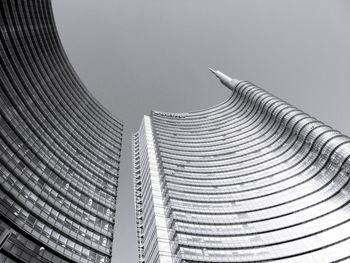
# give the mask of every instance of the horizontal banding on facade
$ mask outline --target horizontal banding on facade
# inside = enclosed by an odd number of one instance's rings
[[[344,260],[350,256],[350,187],[349,183],[350,169],[350,139],[260,88],[248,82],[241,81],[232,83],[223,83],[231,86],[233,93],[227,101],[205,110],[187,113],[166,113],[155,111],[151,112],[152,130],[156,144],[157,161],[161,171],[163,208],[167,211],[168,240],[172,245],[173,262],[268,262],[272,261],[303,262],[329,262],[339,260]],[[141,165],[138,180],[141,187],[140,196],[148,194],[152,189],[148,186],[142,189],[143,171]],[[138,228],[139,233],[142,237],[138,243],[142,246],[147,239],[148,227]],[[151,213],[152,206],[145,207],[140,204],[140,218]],[[138,147],[140,151],[149,146],[144,143]],[[151,262],[141,255],[140,262]],[[141,129],[138,133],[138,138],[143,137]]]
[[[0,3],[0,86],[0,123],[1,127],[0,140],[0,202],[1,209],[0,234],[11,232],[0,251],[1,256],[20,262],[92,262],[105,263],[110,262],[114,223],[123,124],[108,112],[90,93],[81,82],[69,62],[59,39],[52,12],[51,2],[47,0],[5,0]]]

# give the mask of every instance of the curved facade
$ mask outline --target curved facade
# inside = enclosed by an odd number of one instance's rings
[[[0,262],[88,262],[105,263],[110,262],[116,202],[121,144],[123,125],[101,106],[82,84],[69,62],[60,42],[55,25],[50,0],[2,0],[0,4],[0,172]]]
[[[153,111],[150,117],[145,116],[139,131],[133,135],[134,154],[135,198],[140,262],[329,262],[342,262],[350,259],[350,188],[349,184],[350,168],[350,139],[262,89],[248,82],[234,80],[217,71],[213,71],[225,86],[232,90],[232,95],[227,101],[206,110],[188,113],[164,113]]]

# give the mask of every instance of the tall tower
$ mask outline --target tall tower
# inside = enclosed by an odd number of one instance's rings
[[[350,139],[249,82],[232,79],[218,71],[212,70],[222,83],[233,92],[227,101],[205,110],[187,113],[167,113],[152,111],[150,117],[145,116],[138,132],[133,137],[136,218],[139,249],[139,262],[174,262],[336,262],[350,260],[350,188],[349,184],[350,168]]]
[[[49,0],[1,0],[0,5],[0,190],[0,262],[85,262],[110,263],[115,213],[121,144],[123,125],[98,103],[83,85],[70,64],[59,40]]]

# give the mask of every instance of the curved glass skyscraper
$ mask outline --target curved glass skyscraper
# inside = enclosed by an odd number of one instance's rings
[[[0,262],[88,262],[105,263],[110,262],[116,202],[121,144],[123,125],[101,106],[91,95],[81,82],[66,57],[57,33],[49,0],[1,0],[0,5],[0,190]]]
[[[350,259],[350,188],[349,184],[350,168],[350,139],[249,82],[231,79],[219,71],[212,72],[233,92],[227,101],[205,110],[187,113],[165,113],[153,111],[150,117],[145,116],[138,132],[133,135],[135,198],[140,262],[329,262],[342,262]]]

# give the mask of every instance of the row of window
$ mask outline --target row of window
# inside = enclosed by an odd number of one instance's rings
[[[88,193],[95,199],[100,200],[100,204],[106,205],[107,203],[111,208],[115,202],[114,198],[80,176],[71,169],[67,167],[54,155],[50,155],[50,153],[42,150],[38,150],[37,153],[50,162],[46,165],[42,162],[27,148],[16,140],[10,144],[13,145],[21,146],[21,150],[16,153],[23,156],[22,158],[28,162],[29,162],[36,174],[40,174],[45,179],[52,185],[56,185],[57,190],[58,189],[69,182],[71,183],[75,181],[74,189],[80,188],[82,193]],[[2,157],[4,164],[9,163],[14,163],[14,170],[18,165],[20,171],[28,171],[29,169],[23,162],[18,159],[16,155],[9,149],[5,143],[1,139],[1,146],[3,150],[3,155]],[[80,199],[84,197],[88,198],[85,194],[81,194],[80,191],[74,191],[73,195],[79,194],[76,198]],[[111,185],[104,183],[105,187],[109,186],[113,188]],[[49,167],[53,167],[52,171]]]
[[[91,180],[96,180],[97,182],[102,183],[107,179],[113,181],[114,176],[107,171],[116,171],[116,169],[106,166],[102,169],[96,166],[90,162],[88,162],[83,166],[68,154],[73,150],[68,148],[64,150],[49,137],[44,133],[42,129],[38,125],[36,133],[39,133],[41,137],[39,138],[32,131],[23,121],[16,117],[10,120],[11,123],[17,131],[22,126],[21,135],[22,137],[30,147],[34,151],[41,153],[49,153],[54,152],[56,156],[62,156],[59,158],[72,167],[77,166],[82,168],[80,170],[92,175],[93,179]],[[2,121],[2,125],[4,128],[3,132],[4,136],[8,137],[10,142],[16,139],[16,136],[14,132],[7,124],[3,119]],[[59,141],[61,145],[69,145],[65,139]],[[6,118],[10,117],[7,113]],[[48,148],[49,145],[51,149]],[[43,143],[46,142],[46,145]]]
[[[82,262],[106,263],[110,261],[110,250],[115,204],[115,200],[120,153],[122,125],[117,121],[92,98],[77,78],[67,61],[61,46],[57,38],[49,1],[4,1],[0,3],[3,16],[3,25],[0,38],[1,52],[0,74],[2,75],[1,102],[1,116],[7,120],[1,123],[2,138],[0,154],[2,158],[1,177],[1,215],[21,233],[27,232],[33,240],[41,241],[42,246],[38,246],[17,233],[13,234],[6,244],[6,251],[24,262],[64,262],[58,255],[65,255],[67,259]]]
[[[67,62],[63,53],[59,42],[54,39],[55,33],[55,29],[47,26],[51,22],[45,21],[35,21],[36,19],[32,22],[37,27],[33,27],[28,30],[22,31],[21,29],[28,21],[24,20],[33,18],[27,14],[28,10],[22,10],[22,5],[16,6],[10,2],[10,6],[17,11],[12,14],[12,20],[9,15],[10,13],[6,16],[6,21],[10,25],[6,28],[12,28],[15,30],[8,30],[8,33],[11,33],[16,40],[21,41],[26,41],[27,38],[20,37],[26,34],[29,39],[30,44],[20,46],[15,43],[10,43],[20,52],[22,47],[25,49],[26,55],[33,55],[38,56],[29,62],[36,62],[36,66],[39,68],[41,75],[47,78],[56,78],[57,75],[50,74],[50,72],[60,72],[58,80],[66,82],[60,86],[62,91],[64,94],[65,100],[75,105],[75,111],[80,112],[87,117],[86,121],[90,121],[96,127],[103,127],[103,130],[108,130],[112,134],[114,134],[116,130],[120,129],[121,124],[113,118],[92,99],[86,92],[84,87],[81,87],[80,81],[76,79],[75,73],[70,70],[67,70]],[[34,43],[39,48],[39,52],[33,48]],[[81,101],[85,102],[80,105],[74,101]],[[73,87],[68,93],[66,87]],[[51,85],[46,80],[45,85]],[[73,101],[72,96],[78,100]],[[18,22],[21,18],[22,23]],[[53,45],[57,47],[52,49]],[[33,5],[32,3],[28,3],[29,5]],[[48,56],[44,56],[44,54],[48,54]],[[48,69],[47,73],[44,69]],[[46,31],[43,36],[43,31]],[[101,121],[106,118],[106,121]],[[37,12],[33,10],[30,12]],[[88,113],[95,113],[89,115]],[[24,57],[23,54],[19,53]],[[112,128],[112,123],[114,124]]]

